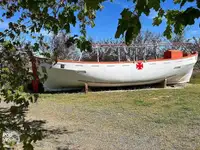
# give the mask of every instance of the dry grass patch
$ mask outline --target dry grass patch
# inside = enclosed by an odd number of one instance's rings
[[[79,147],[78,149],[127,149],[153,149],[157,150],[164,149],[176,149],[180,150],[187,149],[196,149],[200,144],[200,84],[192,84],[183,89],[144,90],[142,91],[112,92],[97,92],[85,94],[42,94],[39,102],[31,107],[28,117],[34,119],[43,119],[47,120],[47,126],[59,128],[65,127],[70,131],[74,131],[74,133],[67,135],[64,134],[59,136],[53,135],[52,138],[42,142],[43,147],[44,147],[50,144],[52,149],[56,149],[60,143],[62,148],[66,143],[71,143],[75,147]],[[52,142],[57,138],[58,143]]]

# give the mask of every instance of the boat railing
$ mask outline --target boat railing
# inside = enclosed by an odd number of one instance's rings
[[[93,50],[96,54],[96,61],[99,62],[100,62],[100,53],[102,53],[102,48],[104,52],[110,50],[108,49],[113,49],[111,50],[115,51],[116,59],[118,59],[114,61],[125,61],[123,60],[122,59],[122,50],[126,58],[126,61],[136,61],[141,60],[145,61],[149,59],[150,56],[147,55],[155,55],[150,58],[151,59],[157,59],[163,56],[165,50],[170,49],[177,49],[182,50],[185,52],[189,52],[193,51],[191,50],[194,45],[193,43],[187,42],[165,42],[155,43],[157,42],[153,43],[135,44],[127,45],[123,43],[114,44],[112,43],[93,43],[92,46]],[[81,61],[83,57],[82,52],[78,60]]]

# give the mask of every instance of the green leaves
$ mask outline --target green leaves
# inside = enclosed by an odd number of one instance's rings
[[[100,9],[100,4],[105,1],[107,0],[97,0],[93,1],[89,0],[84,0],[85,6],[86,8],[83,9],[88,9],[86,10],[91,9],[96,10]]]
[[[117,30],[115,34],[115,38],[119,38],[121,35],[124,35],[125,31],[128,29],[132,15],[132,14],[128,9],[124,9],[121,14],[122,18],[120,19],[119,20]]]
[[[195,23],[195,19],[198,19],[200,16],[200,10],[192,7],[190,7],[183,11],[175,10],[168,10],[165,15],[165,16],[167,20],[167,27],[164,33],[164,34],[167,38],[171,37],[172,32],[176,33],[177,34],[182,34],[182,33],[187,25],[193,25]]]
[[[33,50],[35,52],[37,52],[39,49],[39,44],[38,43],[34,43]]]
[[[151,9],[152,8],[156,11],[158,11],[160,8],[160,0],[148,0],[148,5],[147,3],[149,9],[150,8]]]
[[[178,16],[176,17],[180,20],[182,20],[183,25],[186,25],[184,26],[189,25],[193,25],[195,20],[196,19],[200,17],[200,10],[192,7],[187,8],[180,16]],[[183,19],[182,17],[186,18],[188,19]]]
[[[170,25],[167,25],[167,26],[163,34],[165,36],[169,39],[173,38],[172,37],[172,29]]]
[[[128,20],[130,20],[133,13],[128,9],[126,7],[121,13],[121,15],[123,19],[124,20],[130,21]]]
[[[183,7],[186,3],[187,2],[192,2],[196,1],[198,4],[198,0],[174,0],[174,4],[180,4],[180,7]]]
[[[200,8],[200,1],[197,0],[196,3],[198,8]]]
[[[92,51],[92,44],[83,37],[81,39],[77,40],[76,39],[77,47],[83,51],[87,51],[90,52]]]
[[[153,20],[153,25],[159,26],[162,22],[162,17],[155,17]]]
[[[179,4],[181,8],[182,7],[188,2],[190,3],[192,2],[196,2],[196,6],[194,6],[186,8],[186,10],[171,10],[169,7],[168,9],[164,11],[160,4],[161,3],[160,0],[133,0],[133,1],[135,4],[135,11],[134,9],[133,14],[135,13],[140,17],[142,13],[149,15],[150,9],[153,9],[158,12],[158,16],[156,16],[153,20],[153,25],[159,26],[162,22],[163,18],[164,15],[167,21],[167,25],[166,29],[163,34],[168,38],[170,38],[173,32],[177,34],[181,34],[186,26],[188,25],[192,25],[195,23],[195,19],[196,19],[200,18],[200,1],[198,0],[173,0],[174,4]],[[122,28],[118,28],[117,33],[117,38],[119,34],[125,30],[124,28],[122,31]],[[131,37],[130,35],[127,37]],[[164,1],[166,0],[162,0]]]
[[[151,9],[155,9],[153,10],[158,11],[160,7],[160,0],[133,0],[133,1],[135,4],[135,10],[140,17],[143,12],[145,15],[149,15]]]
[[[131,44],[132,39],[135,38],[136,38],[136,37],[139,33],[141,28],[141,24],[138,16],[134,16],[131,18],[131,22],[129,22],[133,24],[129,29],[131,30],[127,30],[126,37],[125,35],[126,42],[127,44]],[[132,34],[129,36],[127,36],[127,34]]]
[[[180,7],[183,7],[187,1],[188,0],[182,0],[181,5],[180,3]]]
[[[117,29],[115,36],[115,38],[119,38],[122,34],[123,37],[125,33],[125,40],[126,44],[131,44],[132,39],[136,37],[140,31],[141,27],[140,21],[138,16],[137,15],[133,15],[128,9],[124,9],[121,14],[122,18],[120,19],[119,20],[119,21]]]
[[[158,16],[160,17],[164,17],[162,16],[166,13],[165,12],[161,7],[158,12]]]
[[[174,0],[174,3],[177,4],[181,2],[183,0]]]

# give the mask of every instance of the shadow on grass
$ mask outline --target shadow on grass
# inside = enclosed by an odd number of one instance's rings
[[[200,71],[198,70],[199,71],[195,71],[192,76],[191,79],[190,83],[195,84],[200,84]]]
[[[153,89],[158,88],[156,89],[163,88],[161,83],[155,83],[157,84],[145,85],[129,86],[113,87],[89,87],[89,92],[94,92],[109,91],[127,90],[134,90],[149,89]],[[78,93],[83,93],[85,92],[84,87],[79,88],[69,89],[65,88],[67,89],[62,89],[58,91],[47,91],[43,93],[45,94],[58,94],[67,93],[71,94]],[[172,85],[171,85],[172,87],[174,86]]]
[[[47,138],[52,138],[51,136],[66,134],[70,134],[74,133],[65,129],[59,128],[54,129],[48,128],[43,127],[46,123],[46,121],[44,120],[26,120],[25,117],[27,110],[23,110],[18,107],[20,106],[12,106],[9,108],[0,108],[0,129],[1,133],[0,140],[0,149],[5,146],[9,146],[11,147],[17,144],[22,143],[24,149],[32,149],[33,147],[33,143],[40,141]],[[65,145],[68,146],[68,145],[69,144]]]
[[[73,147],[73,144],[71,149],[70,146],[72,144],[68,144],[68,146],[61,147],[57,147],[56,150],[79,150],[80,149],[79,145],[78,147]]]
[[[25,115],[27,111],[23,106],[10,106],[12,107],[0,108],[0,129],[1,133],[0,140],[0,148],[7,147],[11,147],[15,145],[16,144],[23,143],[23,148],[25,149],[29,149],[33,148],[32,144],[37,141],[42,140],[43,137],[41,128],[40,127],[46,122],[42,120],[27,121],[25,118]]]
[[[69,150],[69,148],[62,148],[58,147],[57,150]]]

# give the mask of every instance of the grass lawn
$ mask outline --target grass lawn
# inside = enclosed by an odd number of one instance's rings
[[[40,99],[37,104],[32,105],[28,114],[28,118],[47,121],[44,128],[51,130],[59,130],[60,132],[51,133],[47,138],[36,144],[36,149],[70,149],[84,149],[88,150],[99,149],[114,149],[112,150],[121,149],[157,150],[164,149],[182,149],[195,150],[200,149],[200,74],[192,77],[192,83],[185,88],[181,89],[142,90],[117,92],[118,91],[108,92],[97,92],[85,94],[42,94]]]

